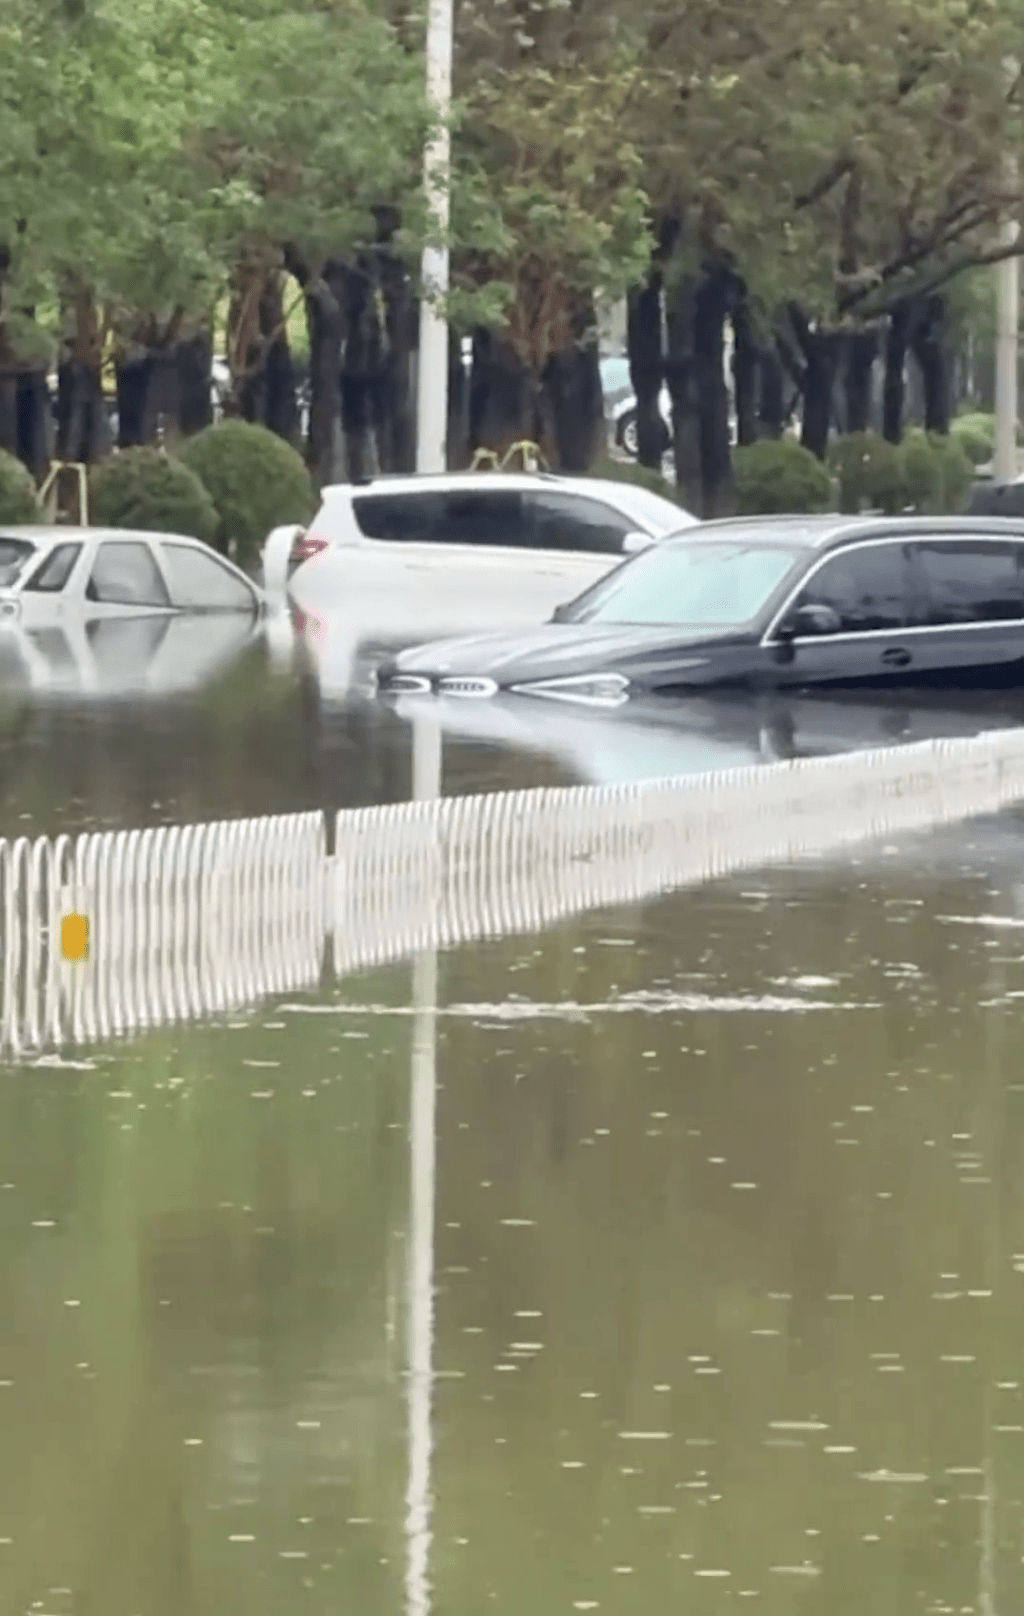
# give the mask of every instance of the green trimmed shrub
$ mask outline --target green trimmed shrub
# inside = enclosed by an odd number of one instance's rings
[[[990,447],[990,458],[995,449],[996,429],[996,419],[994,413],[981,411],[969,411],[954,418],[950,426],[951,432],[959,433],[965,431],[984,435],[988,440]],[[1024,446],[1024,426],[1018,421],[1015,436],[1017,447]]]
[[[626,482],[641,486],[678,504],[683,505],[683,493],[659,472],[631,461],[620,461],[605,459],[592,466],[588,475],[601,479]]]
[[[945,436],[933,435],[929,440],[938,465],[940,485],[939,492],[939,509],[950,514],[963,510],[967,496],[974,482],[974,466],[956,434]]]
[[[39,523],[41,516],[36,496],[35,484],[31,475],[21,462],[13,455],[0,449],[0,521],[11,524]]]
[[[309,473],[298,451],[264,426],[228,419],[204,430],[180,447],[180,460],[199,478],[210,495],[217,512],[217,547],[243,565],[254,562],[270,530],[279,525],[308,521],[315,507]]]
[[[847,434],[834,440],[829,448],[828,463],[839,484],[839,510],[845,514],[858,514],[863,508],[886,507],[886,500],[892,497],[889,491],[897,487],[899,480],[898,451],[877,433],[865,431]]]
[[[737,513],[745,515],[766,514],[809,514],[829,511],[833,503],[832,481],[825,466],[796,442],[782,439],[764,441],[736,449],[734,456],[734,487]]]
[[[955,437],[974,466],[986,465],[994,456],[994,439],[974,423],[966,418],[951,423],[950,436]]]
[[[902,481],[902,502],[900,509],[910,508],[916,512],[936,511],[942,508],[942,473],[940,453],[934,441],[919,430],[911,430],[905,436],[898,451]]]
[[[198,477],[178,460],[155,448],[141,447],[123,451],[91,469],[89,476],[89,516],[93,525],[181,534],[212,543],[218,527],[215,505]]]

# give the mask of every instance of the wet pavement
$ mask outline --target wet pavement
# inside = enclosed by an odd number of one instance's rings
[[[219,1020],[4,1066],[0,1083],[0,1612],[72,1616],[341,1616],[341,1612],[630,1611],[1013,1612],[1024,1602],[1024,1070],[1019,1032],[1024,989],[1024,811],[578,918],[536,937],[490,941],[370,972]],[[0,837],[398,800],[410,794],[410,726],[400,712],[322,702],[314,679],[250,652],[198,692],[154,703],[53,703],[12,694],[0,705]],[[445,790],[488,790],[642,770],[625,728],[591,721],[586,740],[556,732],[529,752],[511,735],[451,733],[444,739]],[[766,727],[693,709],[686,723],[653,718],[650,760],[700,756],[693,733],[766,757],[841,732],[840,715],[800,709]],[[894,718],[861,705],[844,735],[862,745]],[[905,732],[974,719],[896,707]]]

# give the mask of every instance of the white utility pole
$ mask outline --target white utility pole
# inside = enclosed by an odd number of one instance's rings
[[[446,470],[446,450],[448,403],[448,325],[438,301],[447,295],[449,284],[449,253],[447,245],[425,246],[422,258],[423,299],[421,303],[417,389],[417,471],[423,474]],[[452,0],[429,0],[426,39],[427,96],[434,128],[425,150],[424,175],[431,233],[446,241],[450,215],[450,130],[454,21]]]
[[[1016,436],[1018,417],[1017,375],[1019,316],[1019,258],[1014,254],[996,265],[997,287],[997,323],[995,357],[995,394],[996,436],[993,475],[996,483],[1012,481],[1016,474]],[[1002,225],[1001,244],[1009,248],[1016,243],[1020,227],[1016,206]],[[1018,172],[1016,158],[1008,154],[1006,161],[1007,192],[1016,199]],[[1005,65],[1010,84],[1017,77],[1018,63],[1010,59]]]

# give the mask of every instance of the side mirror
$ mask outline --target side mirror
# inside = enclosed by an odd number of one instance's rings
[[[626,555],[634,555],[652,546],[655,542],[649,534],[638,531],[634,531],[625,535],[622,541],[622,552]]]
[[[795,608],[780,626],[777,637],[787,643],[797,638],[812,637],[838,633],[842,626],[840,618],[834,609],[824,604],[806,603]]]

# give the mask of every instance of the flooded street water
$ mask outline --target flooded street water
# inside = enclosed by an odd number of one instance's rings
[[[1009,1613],[1024,1609],[1024,810],[579,916],[543,933],[468,944],[272,998],[216,1019],[6,1062],[0,1070],[0,1598],[1,1616],[340,1616],[344,1613],[692,1612]],[[410,730],[399,713],[324,707],[314,682],[252,663],[178,704],[93,711],[7,704],[0,729],[0,837],[399,801],[410,794]],[[446,792],[576,781],[630,756],[630,742],[601,727],[573,755],[556,735],[530,755],[481,734],[445,738]]]

